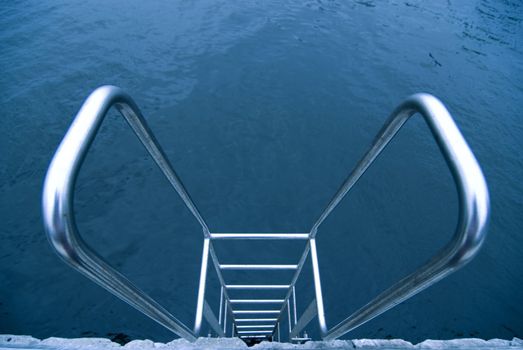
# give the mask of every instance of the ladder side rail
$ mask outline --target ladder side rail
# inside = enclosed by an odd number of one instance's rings
[[[298,321],[297,320],[297,305],[296,296],[295,285],[293,285],[292,288],[293,306],[294,325],[295,323],[295,326]]]
[[[216,333],[219,337],[226,337],[226,336],[214,313],[206,300],[205,300],[203,305],[203,314],[205,318],[210,326]]]
[[[233,335],[236,331],[236,322],[231,303],[231,299],[226,288],[226,284],[224,279],[220,268],[220,264],[213,246],[212,241],[209,241],[209,253],[212,263],[214,267],[220,284],[223,289],[223,293],[225,302],[225,307],[224,314],[230,313],[230,318]]]
[[[219,313],[218,319],[220,326],[222,323],[222,318],[223,300],[223,287],[221,287],[220,296]]]
[[[210,239],[205,237],[204,241],[202,254],[201,261],[201,265],[197,298],[197,302],[195,315],[194,328],[193,333],[198,337],[201,331],[205,305],[205,297],[208,267],[209,253]]]
[[[43,221],[47,236],[53,248],[62,259],[75,269],[102,287],[176,334],[191,341],[196,337],[189,328],[116,270],[85,243],[77,229],[73,203],[75,183],[83,162],[102,123],[109,109],[114,105],[126,120],[161,170],[206,231],[206,225],[198,211],[149,128],[139,109],[132,99],[119,88],[112,86],[103,86],[91,93],[80,109],[59,146],[49,166],[45,179],[42,200]]]
[[[325,315],[322,290],[317,252],[316,245],[316,239],[311,237],[310,242],[312,268],[316,301],[318,321],[321,336],[324,337],[328,332]]]
[[[223,330],[226,335],[227,329],[227,300],[225,300],[224,311],[224,317]]]
[[[293,326],[292,324],[291,315],[290,300],[291,299],[287,300],[287,304],[288,322],[288,326],[289,340],[290,342],[290,334]]]
[[[284,302],[280,310],[276,323],[277,324],[281,322],[283,313],[286,307],[287,299],[288,301],[293,292],[293,288],[296,284],[310,251],[310,239],[306,245],[298,263],[296,271],[293,276],[284,300]],[[275,336],[275,330],[271,336]]]
[[[459,212],[458,223],[453,237],[449,243],[427,262],[412,273],[389,288],[330,330],[324,338],[328,340],[338,338],[432,285],[465,265],[476,255],[486,236],[490,207],[488,189],[484,176],[476,159],[447,109],[437,98],[428,94],[416,94],[411,96],[395,109],[380,131],[369,149],[346,179],[313,226],[310,232],[312,238],[316,236],[318,228],[374,161],[410,117],[418,113],[423,117],[438,145],[452,174],[457,189],[459,201]]]
[[[289,334],[291,340],[299,335],[299,334],[314,318],[317,314],[317,310],[316,300],[312,300],[310,304],[309,305],[290,332],[290,336]]]

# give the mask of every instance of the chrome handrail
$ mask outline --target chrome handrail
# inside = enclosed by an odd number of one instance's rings
[[[324,339],[335,339],[368,321],[423,290],[463,266],[474,257],[485,238],[490,209],[488,189],[482,172],[477,161],[445,106],[434,96],[427,94],[417,94],[410,97],[394,111],[378,134],[370,148],[346,179],[313,226],[310,232],[312,238],[316,236],[318,228],[355,184],[409,118],[418,112],[423,116],[448,164],[457,187],[459,199],[459,220],[453,239],[438,253],[424,265],[383,292],[370,302],[328,331],[323,327]]]
[[[133,100],[118,87],[104,86],[94,91],[83,104],[54,156],[45,179],[43,195],[43,217],[47,235],[56,252],[70,265],[121,299],[180,336],[193,341],[201,332],[203,317],[218,335],[226,336],[227,324],[231,324],[231,335],[246,339],[267,339],[277,336],[280,340],[280,326],[287,308],[290,341],[317,315],[322,338],[335,339],[386,311],[460,268],[476,254],[485,237],[489,213],[489,198],[486,183],[478,163],[450,115],[442,103],[430,94],[419,94],[411,96],[394,111],[378,134],[371,147],[349,175],[308,233],[212,233],[150,130]],[[320,226],[350,190],[405,123],[414,113],[420,113],[425,119],[443,154],[456,182],[459,196],[459,221],[453,240],[426,264],[382,293],[372,301],[329,330],[325,320],[321,283],[315,237]],[[83,161],[107,112],[113,105],[118,109],[203,229],[204,239],[194,329],[190,329],[108,264],[83,241],[76,227],[73,205],[74,186]],[[220,264],[213,246],[213,240],[277,240],[308,241],[297,264]],[[227,284],[221,270],[283,270],[295,270],[290,284]],[[295,286],[310,252],[316,296],[298,321]],[[217,319],[205,298],[209,258],[213,265],[220,283],[220,307]],[[231,299],[227,291],[240,289],[265,290],[287,290],[283,299]],[[277,309],[233,309],[232,304],[282,304]],[[267,316],[240,318],[236,315],[266,315]],[[291,296],[294,321],[291,317]],[[258,330],[272,326],[272,330]]]
[[[95,90],[85,101],[52,159],[45,180],[42,200],[44,225],[49,239],[56,252],[70,265],[104,288],[176,334],[189,340],[196,340],[195,334],[154,300],[133,284],[96,253],[83,241],[76,227],[73,202],[75,181],[87,153],[108,110],[114,105],[123,116],[186,205],[201,225],[205,236],[209,236],[209,231],[203,218],[184,187],[146,123],[139,109],[131,98],[119,88],[112,86],[104,86]]]

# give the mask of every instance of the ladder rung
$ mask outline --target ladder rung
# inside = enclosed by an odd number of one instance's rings
[[[230,303],[282,303],[286,300],[282,299],[232,299],[231,298]]]
[[[291,285],[226,285],[225,288],[230,289],[289,289]]]
[[[277,321],[277,318],[249,318],[245,319],[236,319],[233,321],[242,323],[243,322],[273,322]]]
[[[225,270],[296,270],[299,265],[291,264],[277,264],[273,265],[259,264],[220,264],[220,269]]]
[[[265,338],[268,336],[264,335],[242,335],[238,337],[242,338]]]
[[[253,330],[249,331],[237,331],[238,334],[271,334],[274,332],[271,330]]]
[[[309,233],[211,233],[210,236],[211,239],[258,239],[277,240],[281,239],[286,240],[304,240],[309,238]]]
[[[233,314],[279,314],[280,312],[280,310],[235,310],[234,309]]]
[[[270,324],[266,325],[237,325],[234,327],[243,329],[248,328],[274,328],[275,326],[275,324]]]

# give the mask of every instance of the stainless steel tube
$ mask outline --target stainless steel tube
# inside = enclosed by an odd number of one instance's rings
[[[148,127],[138,108],[131,98],[120,89],[113,86],[104,86],[97,89],[87,98],[57,150],[48,169],[44,185],[42,202],[44,226],[50,242],[60,257],[77,270],[98,284],[151,318],[180,336],[192,341],[196,338],[190,329],[108,264],[104,259],[99,256],[83,241],[76,227],[73,202],[75,182],[84,159],[109,108],[114,105],[124,117],[152,157],[202,226],[205,236],[209,234],[207,226]]]
[[[485,179],[477,161],[445,106],[436,98],[427,94],[417,94],[410,97],[394,111],[377,136],[370,148],[345,181],[311,230],[311,237],[315,236],[320,225],[354,185],[408,119],[416,113],[420,113],[428,125],[450,169],[457,187],[459,199],[459,220],[453,239],[442,250],[416,271],[398,282],[329,331],[324,339],[335,339],[368,321],[416,294],[463,266],[474,257],[485,238],[490,209],[488,191]]]

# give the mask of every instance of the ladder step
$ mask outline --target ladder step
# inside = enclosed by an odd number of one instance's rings
[[[239,323],[248,322],[276,322],[277,320],[277,318],[247,318],[243,319],[235,319],[235,322]]]
[[[283,239],[284,240],[304,240],[309,239],[309,233],[211,233],[210,238],[215,240],[220,239],[254,239],[277,240]]]
[[[233,310],[233,314],[280,314],[280,310]]]
[[[220,264],[220,269],[223,270],[296,270],[299,265],[293,264],[277,264],[273,265],[259,264]]]
[[[272,334],[273,332],[273,330],[253,330],[249,331],[237,331],[238,334]]]
[[[242,338],[267,338],[267,336],[265,335],[242,335],[238,337]]]
[[[270,324],[266,325],[236,325],[236,328],[242,329],[249,328],[274,328],[275,326],[275,324]]]
[[[282,303],[286,300],[282,299],[232,299],[231,298],[230,303],[234,304],[235,303],[278,303]]]
[[[226,285],[225,288],[230,289],[288,289],[292,286],[288,285]]]

